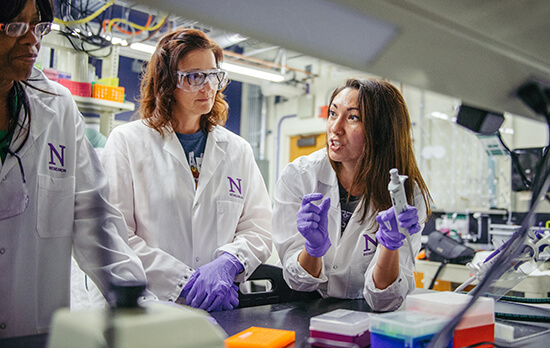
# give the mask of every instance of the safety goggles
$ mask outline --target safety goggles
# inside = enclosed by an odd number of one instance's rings
[[[0,31],[4,31],[6,34],[8,36],[16,38],[26,34],[31,28],[36,36],[41,37],[48,34],[51,30],[52,22],[42,22],[32,25],[28,23],[24,22],[12,22],[10,23],[0,23]]]
[[[14,217],[23,213],[29,205],[29,196],[22,164],[20,157],[15,153],[8,149],[8,153],[17,158],[19,166],[19,171],[22,179],[20,184],[8,184],[4,182],[0,182],[0,221]]]
[[[224,88],[227,84],[228,80],[226,71],[221,69],[214,69],[210,70],[189,72],[177,71],[178,79],[177,87],[185,91],[190,92],[195,92],[203,88],[203,87],[208,81],[212,89],[216,90],[220,90]]]

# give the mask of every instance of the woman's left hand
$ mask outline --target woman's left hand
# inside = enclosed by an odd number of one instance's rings
[[[238,288],[234,283],[236,275],[243,270],[243,267],[236,257],[228,253],[223,253],[221,256],[206,264],[198,268],[193,274],[184,288],[180,296],[186,298],[186,305],[197,308],[203,309],[209,312],[233,309],[238,306]]]

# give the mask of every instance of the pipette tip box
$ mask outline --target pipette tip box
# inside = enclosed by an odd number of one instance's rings
[[[476,301],[466,312],[455,329],[453,341],[455,347],[461,347],[470,345],[485,341],[492,342],[494,339],[494,299],[480,296]],[[407,296],[405,305],[407,310],[413,310],[445,316],[450,319],[466,306],[472,297],[466,294],[451,292],[429,292],[431,293],[417,294]],[[488,345],[481,347],[491,347]]]
[[[370,320],[371,324],[370,328],[371,334],[371,347],[404,348],[417,348],[426,347],[436,333],[440,331],[448,321],[448,318],[438,315],[416,311],[399,311],[387,313],[371,315]],[[452,340],[450,340],[447,347],[452,347]]]
[[[258,327],[253,326],[226,339],[224,342],[226,348],[281,348],[286,347],[295,341],[295,331]]]
[[[365,347],[369,345],[370,341],[370,334],[369,330],[370,320],[370,313],[343,309],[338,309],[310,318],[310,337],[324,339],[341,342],[351,342],[356,344],[361,347]]]

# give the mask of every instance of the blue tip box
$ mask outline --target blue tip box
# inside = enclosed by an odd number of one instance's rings
[[[428,342],[433,338],[433,336],[443,328],[449,319],[443,316],[415,311],[399,311],[388,313],[378,314],[370,316],[371,324],[370,330],[371,332],[371,347],[406,348],[419,348],[426,347]],[[447,347],[452,347],[452,338]]]

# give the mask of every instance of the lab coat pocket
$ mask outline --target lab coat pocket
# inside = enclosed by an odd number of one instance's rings
[[[237,228],[237,226],[241,216],[243,208],[243,203],[228,201],[217,201],[217,213],[216,217],[217,221],[217,232],[218,246],[224,245],[232,242],[234,238]]]
[[[45,175],[39,174],[39,182],[37,216],[37,231],[40,237],[44,238],[65,237],[69,236],[73,232],[74,209],[75,185],[75,177],[56,178]]]

